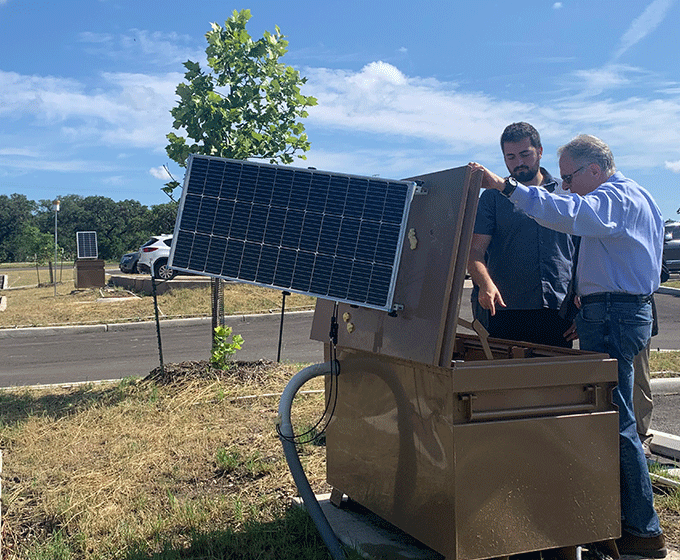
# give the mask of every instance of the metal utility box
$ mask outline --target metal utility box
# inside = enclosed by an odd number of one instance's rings
[[[75,265],[75,274],[74,281],[76,289],[95,287],[101,287],[105,286],[105,261],[101,259],[77,259]]]
[[[326,359],[337,358],[341,368],[336,380],[327,380],[327,397],[337,401],[327,433],[327,480],[334,488],[451,560],[483,559],[610,540],[620,535],[618,414],[610,396],[617,381],[616,361],[602,354],[493,339],[458,332],[458,316],[481,177],[464,167],[412,178],[421,186],[411,205],[394,298],[394,313],[318,300],[312,328],[312,339],[325,342]],[[329,327],[335,314],[339,325],[337,347],[329,345]]]

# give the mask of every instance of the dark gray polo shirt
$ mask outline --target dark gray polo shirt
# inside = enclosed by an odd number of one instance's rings
[[[574,247],[571,236],[548,229],[539,225],[497,190],[488,188],[482,194],[479,200],[474,232],[492,237],[487,253],[487,266],[491,277],[498,288],[508,309],[538,309],[543,308],[558,309],[566,294],[567,287],[572,275],[571,265]],[[552,192],[558,184],[549,173],[541,168],[546,181],[543,187]]]

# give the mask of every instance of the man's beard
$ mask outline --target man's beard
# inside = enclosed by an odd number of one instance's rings
[[[516,168],[512,171],[512,175],[515,179],[521,183],[526,183],[533,180],[536,176],[539,170],[538,164],[535,168],[530,168],[526,166],[521,166]]]

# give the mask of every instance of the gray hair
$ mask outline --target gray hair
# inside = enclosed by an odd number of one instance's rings
[[[585,134],[581,134],[557,150],[560,157],[565,151],[576,162],[587,164],[596,163],[609,178],[616,170],[613,154],[607,144],[595,136]]]

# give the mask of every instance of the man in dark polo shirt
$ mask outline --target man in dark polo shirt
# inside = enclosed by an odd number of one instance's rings
[[[565,334],[571,327],[572,321],[562,317],[558,312],[566,295],[569,282],[572,276],[572,259],[574,252],[574,243],[571,236],[542,227],[520,210],[495,189],[484,190],[480,197],[468,265],[468,270],[475,285],[472,304],[474,314],[487,328],[492,337],[566,347],[571,347],[572,343]],[[533,126],[523,121],[507,126],[501,137],[501,146],[507,168],[511,176],[523,184],[539,186],[550,192],[562,192],[560,183],[539,165],[543,151],[539,134]]]

